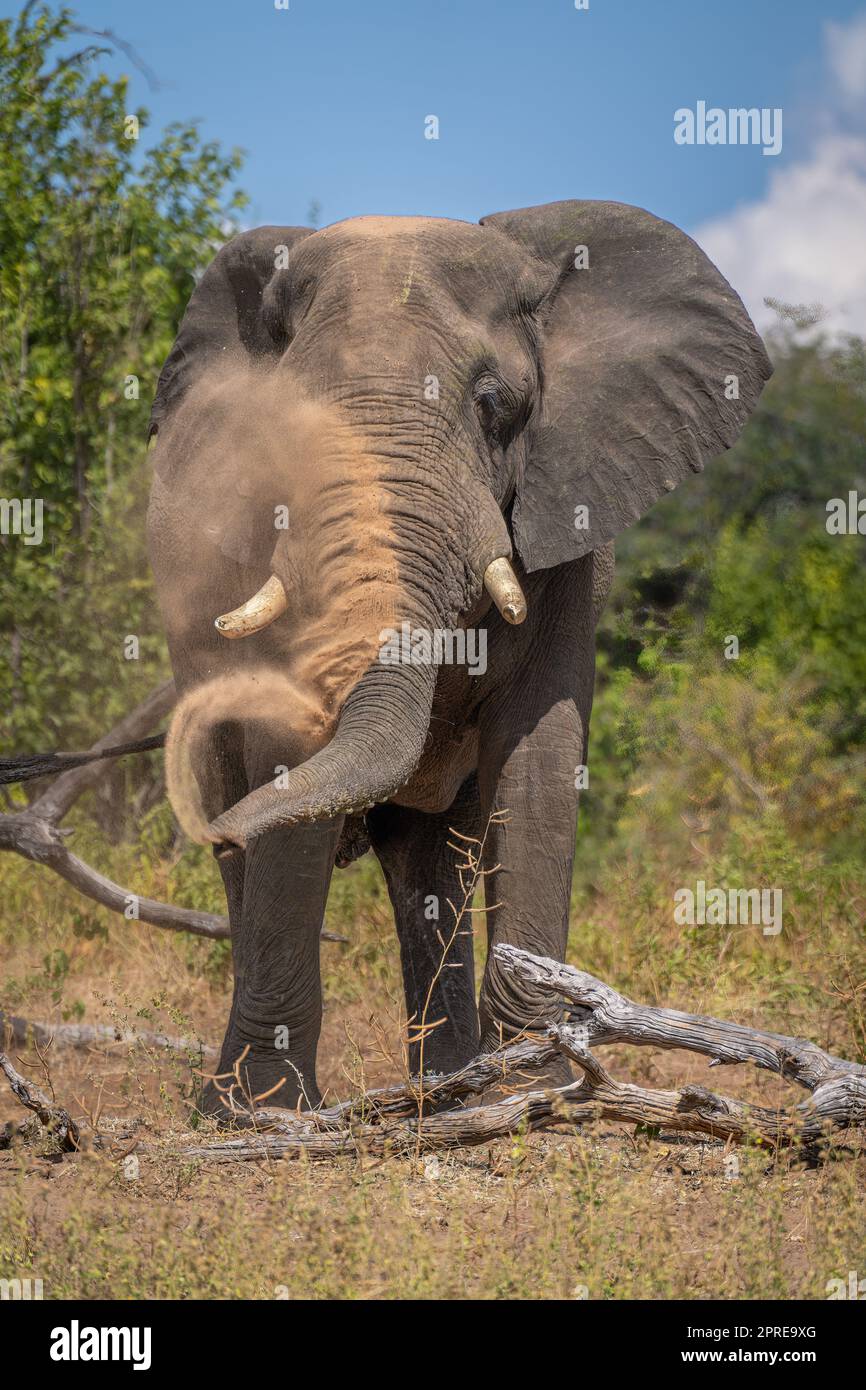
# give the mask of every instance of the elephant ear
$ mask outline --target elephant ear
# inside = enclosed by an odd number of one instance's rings
[[[638,519],[654,501],[736,441],[772,371],[763,345],[740,299],[692,239],[671,224],[633,206],[599,201],[567,201],[487,216],[481,222],[520,243],[549,270],[550,289],[537,311],[541,326],[542,402],[534,425],[523,479],[519,480],[513,518],[516,543],[527,570],[544,568],[575,559],[607,542]]]
[[[310,228],[267,226],[239,234],[223,246],[205,271],[191,297],[172,348],[160,374],[150,419],[148,437],[158,432],[161,425],[175,409],[194,381],[211,366],[230,360],[249,360],[278,356],[281,350],[268,331],[262,312],[262,293],[288,250],[299,240],[313,233]]]

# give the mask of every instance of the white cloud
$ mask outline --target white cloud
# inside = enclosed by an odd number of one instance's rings
[[[861,117],[866,110],[866,12],[846,24],[825,25],[825,67],[831,95],[830,125],[803,158],[769,172],[767,191],[760,200],[742,206],[697,228],[693,235],[742,296],[759,329],[776,322],[775,313],[763,304],[766,296],[789,304],[821,305],[827,313],[823,325],[831,331],[866,334],[866,135]]]
[[[855,103],[866,96],[866,14],[854,18],[848,25],[828,22],[825,29],[826,56],[831,75],[843,95],[848,101]]]
[[[764,305],[765,296],[793,304],[820,304],[827,312],[827,329],[866,334],[866,139],[852,136],[828,136],[820,142],[808,159],[772,173],[765,198],[699,227],[693,235],[742,297],[759,328],[775,322],[775,313]]]

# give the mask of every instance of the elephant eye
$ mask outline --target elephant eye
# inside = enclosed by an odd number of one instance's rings
[[[484,429],[489,432],[495,429],[500,402],[497,392],[493,390],[485,390],[476,396],[476,408]]]
[[[525,422],[528,411],[528,402],[510,385],[489,371],[479,376],[473,388],[474,407],[480,423],[489,442],[498,448],[505,449]]]
[[[474,386],[474,404],[480,422],[486,434],[495,438],[498,434],[503,418],[507,413],[507,404],[501,383],[490,372],[485,372],[479,377]]]

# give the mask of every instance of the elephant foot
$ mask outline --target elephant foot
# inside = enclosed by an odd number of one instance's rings
[[[261,1056],[240,1044],[224,1048],[217,1073],[208,1078],[199,1106],[202,1114],[231,1124],[233,1115],[241,1112],[250,1113],[257,1105],[294,1110],[314,1109],[321,1104],[321,1094],[316,1083],[314,1067],[308,1063],[302,1066],[283,1054]]]

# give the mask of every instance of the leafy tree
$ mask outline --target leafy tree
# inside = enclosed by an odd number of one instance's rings
[[[0,496],[44,502],[44,541],[28,546],[21,535],[0,534],[0,737],[15,748],[79,744],[104,728],[158,678],[164,657],[152,606],[143,542],[145,424],[158,373],[200,269],[234,227],[232,218],[246,200],[230,187],[241,158],[201,139],[194,124],[171,125],[153,146],[141,151],[148,112],[130,108],[127,78],[112,81],[97,69],[105,49],[91,44],[76,50],[74,16],[30,1],[17,17],[0,23]],[[140,640],[139,660],[124,660],[125,636]]]

